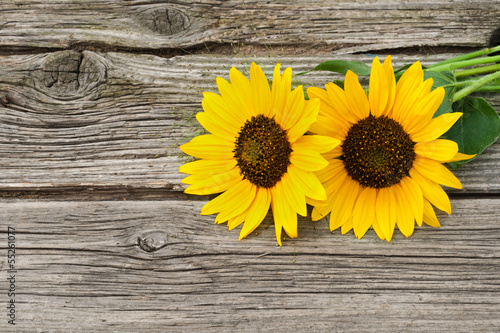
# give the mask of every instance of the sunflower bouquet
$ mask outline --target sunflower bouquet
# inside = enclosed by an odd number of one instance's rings
[[[461,189],[460,182],[444,163],[456,168],[474,158],[497,139],[500,133],[500,119],[496,111],[482,98],[468,96],[474,91],[500,91],[500,56],[489,56],[500,48],[477,51],[425,67],[418,62],[394,71],[390,55],[382,63],[375,56],[371,68],[361,62],[337,60],[322,62],[313,70],[326,70],[345,74],[345,80],[325,83],[325,88],[310,87],[305,91],[301,85],[292,90],[292,69],[287,67],[281,74],[280,64],[275,66],[271,87],[260,66],[252,62],[249,79],[233,67],[229,73],[230,82],[217,77],[218,94],[206,92],[202,101],[203,111],[195,117],[210,134],[199,135],[180,147],[183,152],[199,159],[181,166],[179,171],[190,175],[182,180],[187,184],[186,193],[201,195],[221,193],[202,208],[202,215],[216,214],[215,223],[226,223],[230,230],[242,224],[240,240],[258,227],[271,207],[277,240],[281,247],[282,229],[291,238],[297,237],[297,214],[307,217],[307,203],[313,207],[311,217],[314,222],[328,216],[331,231],[338,229],[344,234],[351,230],[360,239],[371,226],[381,240],[390,241],[396,226],[405,237],[412,235],[415,225],[440,226],[433,207],[451,214],[450,200],[441,185]],[[369,75],[369,85],[366,90],[360,85],[358,76]]]

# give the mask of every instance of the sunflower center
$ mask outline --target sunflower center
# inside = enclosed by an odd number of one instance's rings
[[[392,186],[400,182],[403,177],[408,176],[415,157],[414,146],[415,144],[399,123],[385,116],[379,117],[375,117],[371,115],[359,121],[351,127],[342,146],[343,154],[342,159],[347,172],[350,177],[366,187],[377,188],[383,188]]]
[[[258,115],[253,117],[242,126],[235,143],[234,156],[244,178],[247,179],[256,186],[267,188],[273,187],[287,171],[287,168],[290,163],[290,155],[292,151],[290,144],[287,138],[287,134],[275,120],[262,115]]]

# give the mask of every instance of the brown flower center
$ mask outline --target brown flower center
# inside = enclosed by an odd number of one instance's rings
[[[370,116],[355,123],[349,130],[342,146],[343,153],[342,158],[346,171],[351,178],[358,181],[362,185],[366,187],[377,188],[383,188],[392,186],[400,182],[402,178],[409,175],[409,172],[412,167],[415,156],[414,148],[415,144],[400,124],[392,119],[385,116],[379,117]]]
[[[238,134],[233,152],[241,173],[243,177],[258,187],[269,188],[273,187],[287,171],[288,166],[290,163],[291,146],[287,138],[287,134],[275,120],[262,115],[258,115],[253,117],[244,124]]]

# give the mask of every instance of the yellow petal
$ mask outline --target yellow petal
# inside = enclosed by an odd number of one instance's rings
[[[420,226],[422,225],[423,213],[423,194],[420,187],[414,180],[409,177],[404,177],[400,182],[401,187],[403,190],[408,200],[408,202],[411,208],[411,211],[416,222]]]
[[[232,112],[241,114],[243,119],[250,119],[254,114],[253,110],[251,105],[246,91],[241,91],[237,89],[231,84],[221,77],[217,77],[217,80],[216,80],[219,91],[222,97]],[[233,73],[238,72],[234,67],[229,71]]]
[[[291,88],[292,68],[286,68],[282,75],[280,75],[280,63],[275,66],[274,72],[271,93],[271,101],[273,108],[273,112],[277,118],[277,119],[281,119],[283,110],[289,95],[291,92]]]
[[[280,187],[282,193],[282,184],[277,185],[270,189],[271,193],[271,206],[273,214],[273,218],[275,227],[275,232],[277,241],[280,247],[282,246],[281,235],[283,227],[283,220],[286,220],[286,216],[285,218],[281,206],[281,199],[284,195],[278,194],[278,187]]]
[[[289,95],[286,101],[286,103],[281,113],[276,114],[275,119],[277,123],[279,123],[282,128],[286,130],[290,128],[296,124],[303,112],[304,107],[305,103],[304,94],[302,86],[297,86]]]
[[[211,115],[217,115],[219,119],[224,119],[238,129],[242,127],[247,119],[243,113],[237,112],[234,106],[228,105],[227,101],[223,99],[220,95],[210,92],[204,92],[203,95],[202,106],[204,111]]]
[[[378,224],[377,219],[374,219],[372,223],[372,226],[377,235],[381,240],[385,240],[385,236],[382,231]]]
[[[391,186],[391,188],[394,192],[397,203],[397,219],[396,223],[400,231],[405,237],[409,237],[413,234],[415,221],[410,203],[403,188],[398,184]]]
[[[341,234],[343,235],[350,231],[352,228],[353,230],[353,222],[352,215],[348,220],[348,221],[344,223],[341,227]]]
[[[234,195],[228,198],[228,204],[231,204],[230,208],[220,212],[216,218],[215,223],[222,223],[231,219],[234,219],[248,210],[254,199],[256,195],[257,187],[252,184],[251,186],[246,186],[240,195]]]
[[[206,204],[204,206],[201,211],[201,215],[209,215],[213,214],[230,209],[234,209],[235,203],[237,203],[244,200],[246,196],[249,196],[252,190],[251,188],[256,185],[251,184],[248,180],[242,178],[242,180],[230,188],[226,191],[210,201]]]
[[[331,137],[319,135],[306,135],[301,137],[294,142],[291,147],[293,151],[305,149],[303,150],[311,150],[323,153],[327,152],[338,146],[340,144],[340,140]]]
[[[376,209],[376,219],[382,233],[387,241],[391,241],[396,222],[397,214],[396,206],[397,204],[393,192],[390,188],[383,188],[378,191],[375,207]]]
[[[392,115],[393,119],[400,123],[403,118],[405,118],[408,111],[407,107],[408,105],[407,101],[410,96],[423,81],[423,73],[420,62],[416,62],[407,70],[403,74],[399,80],[396,87],[396,95],[394,103]]]
[[[196,116],[199,123],[207,130],[214,135],[226,140],[234,142],[236,136],[237,136],[239,129],[238,129],[220,118],[217,118],[217,116],[212,116],[204,112],[199,112]]]
[[[388,114],[392,109],[394,101],[396,87],[394,75],[391,62],[391,57],[389,56],[385,59],[384,66],[382,66],[377,56],[373,59],[369,83],[369,96],[370,113],[376,117]]]
[[[413,167],[410,171],[410,177],[418,183],[422,190],[425,199],[441,210],[445,211],[446,213],[451,214],[451,205],[448,197],[440,185],[424,176],[420,173]]]
[[[318,115],[319,110],[320,106],[320,102],[318,99],[314,99],[305,102],[305,106],[302,114],[300,119],[288,130],[288,138],[290,142],[294,142],[300,138],[304,134],[309,130],[311,124],[315,122]]]
[[[457,152],[450,160],[444,161],[446,162],[450,162],[466,160],[473,158],[477,155],[475,154],[470,155],[466,154],[463,154],[459,152]]]
[[[198,160],[191,162],[186,163],[179,168],[179,172],[190,174],[216,174],[228,171],[232,169],[236,166],[237,161],[234,159],[229,160]]]
[[[354,205],[358,197],[358,195],[361,189],[357,181],[352,180],[350,177],[346,177],[345,181],[337,192],[334,196],[334,205],[332,211],[330,215],[330,230],[334,230],[341,226],[345,223],[352,217]]]
[[[286,172],[279,183],[282,183],[284,191],[285,198],[281,198],[287,200],[288,204],[292,207],[294,211],[303,216],[307,216],[307,210],[306,206],[305,195],[297,188],[296,188],[291,176]]]
[[[353,227],[355,235],[359,239],[363,237],[366,232],[372,224],[375,217],[375,206],[377,190],[369,187],[365,187],[359,195],[353,210]]]
[[[437,218],[433,208],[429,202],[428,200],[424,199],[424,201],[423,222],[424,222],[430,226],[435,227],[440,227],[440,224]]]
[[[318,115],[316,119],[310,126],[309,130],[313,133],[331,137],[339,139],[344,138],[347,134],[349,128],[345,127],[343,123],[338,121],[334,119],[329,116]]]
[[[369,116],[369,103],[365,92],[359,82],[356,74],[349,70],[346,75],[345,79],[344,88],[346,99],[347,104],[349,105],[349,109],[355,114],[358,119],[363,119]]]
[[[308,197],[312,199],[319,200],[326,200],[326,193],[323,187],[315,175],[311,172],[304,171],[297,167],[292,164],[288,168],[288,172],[291,177],[293,184],[297,188]]]
[[[275,228],[279,228],[277,227],[281,225],[289,237],[294,238],[298,237],[297,228],[297,215],[286,199],[286,189],[279,183],[277,183],[274,189],[272,205],[273,212],[273,216],[276,224],[275,223]],[[280,237],[277,243],[281,244],[281,237]],[[279,230],[279,237],[281,234],[281,230]],[[278,239],[278,229],[276,233]]]
[[[421,156],[441,162],[445,162],[449,161],[456,156],[458,150],[458,146],[456,142],[449,140],[441,139],[437,139],[429,142],[420,142],[415,145],[414,149],[415,153]]]
[[[270,116],[271,108],[271,92],[268,81],[260,66],[259,66],[252,62],[250,72],[250,80],[251,86],[253,90],[253,95],[255,99],[256,113],[258,114],[262,114],[266,116]]]
[[[337,85],[333,83],[327,83],[325,86],[327,92],[331,107],[330,112],[333,116],[341,116],[342,123],[348,122],[349,124],[345,125],[350,127],[350,126],[355,123],[359,120],[355,115],[349,108],[346,98],[345,91]]]
[[[443,134],[447,132],[450,127],[463,115],[459,112],[449,113],[443,114],[431,120],[429,124],[425,127],[418,131],[414,133],[409,133],[412,141],[417,142],[428,142],[434,140],[438,138]]]
[[[269,189],[265,188],[258,188],[254,201],[251,205],[249,209],[248,214],[244,223],[243,227],[240,232],[239,240],[244,238],[259,226],[262,221],[265,217],[269,209],[271,201],[271,194]]]
[[[180,148],[183,152],[187,154],[198,158],[215,160],[220,159],[224,159],[228,160],[233,158],[234,153],[232,151],[234,148],[234,143],[220,138],[211,134],[207,134],[205,135],[201,135],[194,138],[189,142],[180,146]]]
[[[300,168],[305,171],[317,171],[322,169],[328,165],[328,162],[323,158],[319,152],[308,150],[302,149],[297,151],[293,151],[290,155],[290,162],[294,165]]]
[[[421,101],[429,94],[433,84],[433,79],[431,78],[418,85],[413,91],[409,92],[404,105],[404,110],[400,113],[400,117],[399,122],[407,132],[415,117],[416,108]]]
[[[247,208],[243,213],[239,214],[239,215],[229,219],[227,225],[229,230],[231,230],[237,227],[242,223],[244,222],[248,214],[249,209]]]
[[[444,166],[438,162],[433,160],[417,156],[417,157],[413,163],[413,167],[421,174],[426,176],[430,180],[439,184],[454,188],[461,189],[462,187],[460,182],[453,173]]]
[[[411,133],[419,131],[429,123],[440,106],[444,98],[445,92],[444,87],[439,87],[427,95],[421,100],[416,104],[415,108],[410,111],[411,115],[406,123],[405,130],[407,133]]]
[[[235,167],[229,171],[218,174],[212,175],[207,175],[204,180],[194,183],[186,188],[184,192],[190,194],[205,195],[223,192],[240,182],[242,179],[239,168]]]
[[[335,202],[334,198],[337,192],[341,187],[347,177],[347,173],[343,168],[340,172],[336,173],[328,180],[323,183],[327,196],[327,200],[322,202],[322,204],[314,203],[315,208],[312,213],[311,217],[314,222],[321,219],[331,212],[333,208]]]

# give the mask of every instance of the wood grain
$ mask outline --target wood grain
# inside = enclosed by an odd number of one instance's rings
[[[302,0],[293,2],[281,0],[271,2],[253,1],[214,1],[210,0],[165,2],[157,1],[114,1],[78,0],[42,2],[31,0],[22,2],[4,1],[0,4],[0,44],[2,52],[6,52],[42,48],[65,49],[84,46],[153,50],[201,50],[212,47],[237,45],[278,46],[298,54],[303,51],[300,47],[325,51],[338,50],[347,53],[411,47],[433,46],[446,47],[482,47],[486,45],[494,31],[499,28],[500,4],[499,0],[418,1],[378,0],[357,2],[347,1],[320,1]]]
[[[492,332],[497,330],[497,314],[500,308],[500,244],[498,199],[452,200],[453,215],[439,215],[442,228],[420,227],[408,240],[397,231],[391,243],[380,241],[372,230],[360,241],[352,233],[342,236],[330,233],[325,220],[314,223],[302,218],[299,222],[299,239],[285,239],[282,248],[277,247],[271,218],[267,217],[259,228],[242,242],[237,240],[238,230],[228,231],[225,225],[214,225],[212,216],[204,217],[198,214],[204,201],[167,200],[163,201],[111,201],[89,202],[15,200],[0,200],[0,211],[17,233],[19,303],[17,332],[49,331],[96,332],[176,331],[263,332],[280,327],[289,331],[385,331],[428,332],[445,331],[468,332],[473,331]],[[0,262],[3,268],[6,263],[3,255]]]
[[[228,77],[229,68],[234,65],[246,74],[252,61],[259,63],[270,78],[275,62],[281,62],[283,66],[291,66],[296,73],[309,70],[326,58],[317,56],[305,57],[277,57],[186,56],[170,58],[120,53],[106,53],[63,51],[47,54],[8,56],[0,57],[0,94],[7,102],[0,106],[0,165],[3,175],[0,181],[2,191],[25,191],[32,190],[49,191],[55,188],[107,189],[162,189],[166,191],[181,191],[185,186],[179,182],[184,177],[176,170],[188,159],[177,147],[204,131],[193,116],[201,110],[202,91],[216,91],[215,80],[217,76]],[[465,166],[456,173],[464,185],[463,193],[500,192],[500,176],[496,169],[500,159],[500,147],[497,142],[475,161]],[[321,86],[330,80],[342,77],[326,72],[317,72],[295,78],[294,85]],[[424,63],[433,63],[451,56],[451,53],[425,56],[394,55],[394,67],[421,59]],[[337,58],[357,60],[370,64],[372,58],[365,55],[337,56]],[[487,98],[497,110],[500,103],[498,95],[488,95]]]

